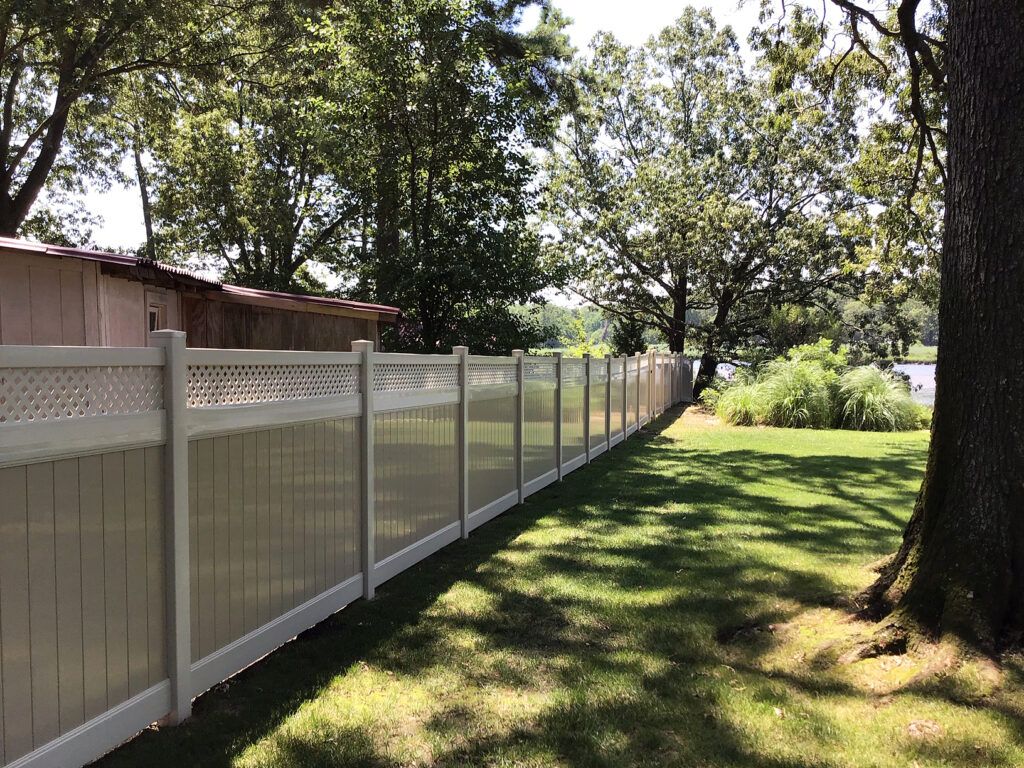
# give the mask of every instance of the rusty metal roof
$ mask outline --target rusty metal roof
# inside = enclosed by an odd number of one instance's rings
[[[183,267],[161,262],[156,262],[133,255],[78,248],[71,248],[4,237],[0,237],[0,249],[25,253],[33,253],[70,258],[75,258],[142,270],[150,269],[174,279],[230,295],[260,299],[288,300],[308,304],[372,312],[396,318],[401,313],[398,307],[335,298],[253,289],[224,283]]]

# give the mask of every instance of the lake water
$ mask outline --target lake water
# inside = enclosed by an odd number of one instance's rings
[[[908,363],[895,365],[894,369],[910,376],[911,395],[915,402],[930,406],[934,405],[935,389],[935,364],[925,364]],[[725,379],[731,379],[736,367],[728,363],[723,363],[718,366],[717,373]],[[695,373],[699,368],[699,362],[695,362]]]
[[[908,363],[895,365],[894,369],[910,376],[911,393],[913,398],[916,402],[930,406],[934,405],[935,389],[935,364],[917,364]]]

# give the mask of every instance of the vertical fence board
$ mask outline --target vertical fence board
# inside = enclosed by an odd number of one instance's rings
[[[289,427],[282,427],[281,431],[281,598],[283,606],[296,606],[294,588],[295,535],[294,516],[294,487],[293,430]]]
[[[164,489],[163,465],[164,459],[162,447],[150,447],[145,450],[146,496],[147,600],[147,620],[149,687],[167,677],[166,650],[166,616],[165,583]]]
[[[134,696],[148,688],[149,670],[149,661],[146,577],[146,521],[145,458],[144,449],[125,451],[126,570],[126,578],[129,678],[129,695]]]
[[[198,462],[197,469],[197,489],[199,533],[198,551],[199,603],[200,652],[201,656],[207,655],[217,647],[215,633],[216,588],[215,569],[216,561],[215,538],[215,475],[213,439],[198,440],[197,451]]]
[[[213,546],[212,550],[214,557],[213,567],[215,588],[214,601],[214,629],[215,647],[223,647],[231,636],[230,627],[231,616],[230,605],[231,591],[230,578],[231,574],[230,545],[231,479],[230,442],[227,437],[217,437],[212,440],[214,477],[213,514],[214,519]]]
[[[106,631],[107,707],[112,706],[128,698],[128,661],[126,605],[127,600],[125,534],[124,464],[123,454],[111,453],[102,456],[104,543],[103,547],[106,617]]]
[[[79,503],[81,526],[81,560],[82,582],[84,716],[87,721],[101,714],[107,709],[106,648],[106,622],[104,558],[103,495],[102,462],[98,455],[79,458]]]
[[[72,458],[54,463],[54,492],[56,571],[58,650],[59,728],[63,734],[84,722],[82,587],[82,536],[79,505],[79,460]]]
[[[28,514],[26,467],[0,468],[0,496],[5,502],[0,508],[0,544],[3,554],[0,558],[0,648],[3,656],[2,660],[4,740],[5,760],[12,760],[30,751],[33,745],[32,707],[28,705],[32,698],[29,609]]]
[[[281,564],[282,564],[281,541],[282,448],[281,443],[281,429],[277,428],[269,431],[269,494],[270,510],[269,543],[270,566],[269,573],[270,586],[269,591],[270,617],[279,617],[282,613]]]
[[[234,434],[222,439],[227,440],[228,450],[228,463],[227,478],[229,491],[228,524],[228,581],[229,629],[231,637],[241,637],[245,632],[245,574],[244,570],[245,510],[245,488],[246,484],[243,435]]]
[[[56,737],[59,732],[58,713],[58,683],[55,566],[53,488],[53,464],[48,462],[27,466],[28,564],[29,617],[31,637],[31,667],[32,689],[31,702],[34,746],[39,746]]]

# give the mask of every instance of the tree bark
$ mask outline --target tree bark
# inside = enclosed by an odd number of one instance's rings
[[[1018,0],[962,0],[948,4],[948,95],[949,103],[948,176],[940,306],[940,347],[936,371],[937,387],[930,449],[925,478],[900,550],[865,596],[878,617],[890,612],[890,625],[897,629],[955,638],[990,651],[1018,638],[1024,623],[1024,305],[1024,215],[1024,8]]]
[[[684,266],[681,277],[676,282],[673,297],[673,308],[672,325],[668,337],[670,352],[681,353],[685,351],[686,331],[687,296],[688,290],[688,269]]]
[[[693,387],[693,396],[694,400],[699,400],[703,390],[709,386],[713,380],[718,363],[718,357],[716,353],[713,349],[707,348],[703,351],[700,361],[698,372]]]
[[[145,229],[145,246],[146,258],[152,261],[156,261],[156,248],[153,225],[152,206],[148,182],[148,175],[143,160],[141,146],[141,132],[138,126],[135,126],[135,136],[133,142],[133,152],[138,185],[140,190],[140,196]]]

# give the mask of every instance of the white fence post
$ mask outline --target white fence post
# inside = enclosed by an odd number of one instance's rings
[[[525,482],[524,475],[524,429],[525,407],[525,350],[513,350],[512,355],[517,358],[517,382],[516,421],[514,433],[516,482],[518,503],[522,504],[525,498],[524,487]]]
[[[591,458],[590,443],[590,402],[591,380],[591,373],[590,369],[591,357],[590,353],[583,353],[585,377],[583,404],[583,438],[585,450],[585,459],[586,463],[590,463]]]
[[[182,331],[162,330],[153,333],[153,337],[164,350],[164,400],[166,444],[164,452],[165,477],[164,486],[166,603],[167,665],[171,688],[171,710],[164,721],[170,725],[179,724],[191,715],[192,686],[191,673],[190,559],[188,473],[186,334]]]
[[[460,534],[462,539],[467,539],[469,535],[469,468],[468,464],[469,422],[469,350],[468,346],[453,346],[452,352],[459,357],[460,375],[459,373],[460,393],[459,418],[457,441],[459,484],[460,526]]]
[[[558,480],[561,481],[563,477],[562,465],[563,461],[562,434],[563,407],[562,404],[562,366],[563,352],[556,352],[554,356],[556,363],[555,417],[555,456]]]
[[[375,477],[374,450],[375,441],[374,428],[374,342],[366,340],[352,341],[352,351],[361,353],[360,384],[362,414],[361,475],[361,504],[362,520],[361,565],[363,573],[363,597],[368,600],[373,599],[375,592],[374,570],[376,561],[375,552],[375,489],[374,485]]]
[[[625,442],[627,435],[627,426],[628,374],[628,356],[622,355],[622,370],[623,374],[622,383],[621,412],[622,441]]]
[[[648,359],[648,375],[646,384],[648,388],[648,422],[653,421],[656,411],[654,380],[655,380],[655,351],[649,350],[647,355]]]
[[[640,409],[642,381],[641,372],[641,353],[635,353],[636,363],[636,373],[637,383],[635,399],[636,417],[636,431],[638,431],[641,425],[641,407]]]
[[[606,375],[605,420],[605,428],[606,446],[610,451],[611,443],[611,414],[612,392],[612,376],[611,355],[608,353],[605,360]]]

